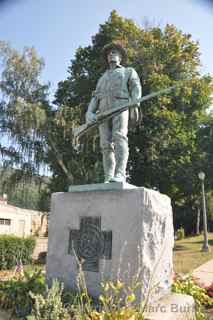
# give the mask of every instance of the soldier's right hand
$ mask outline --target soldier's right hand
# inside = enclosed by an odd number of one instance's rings
[[[96,113],[95,113],[88,111],[87,110],[86,117],[86,123],[93,122],[97,120],[97,118]]]

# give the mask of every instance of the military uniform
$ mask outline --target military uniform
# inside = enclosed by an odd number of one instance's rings
[[[91,101],[88,108],[88,112],[94,112],[98,110],[100,112],[116,107],[124,105],[129,102],[141,98],[141,89],[140,80],[136,71],[132,68],[119,65],[113,69],[107,69],[106,71],[99,80]],[[103,164],[105,177],[105,181],[109,181],[114,177],[120,177],[124,182],[126,177],[126,168],[129,154],[127,132],[128,134],[128,127],[129,111],[127,110],[118,115],[112,118],[112,119],[105,122],[99,126],[100,140],[100,145],[103,156]]]

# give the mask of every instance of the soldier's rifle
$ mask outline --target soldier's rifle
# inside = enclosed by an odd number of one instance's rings
[[[87,133],[94,128],[98,126],[105,121],[106,121],[128,109],[131,108],[135,107],[135,106],[148,100],[170,92],[177,87],[176,86],[176,85],[169,87],[147,95],[139,99],[130,102],[125,104],[125,105],[113,108],[96,114],[97,115],[96,120],[86,123],[78,127],[73,129],[73,135],[74,139],[73,140],[73,144],[76,145],[79,138],[83,136]]]

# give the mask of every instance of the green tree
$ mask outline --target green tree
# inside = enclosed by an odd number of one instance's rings
[[[36,51],[32,48],[25,48],[21,54],[4,42],[0,42],[0,57],[3,63],[3,71],[1,75],[0,88],[1,95],[0,106],[0,126],[1,134],[8,138],[11,145],[8,147],[1,146],[1,152],[5,159],[12,159],[13,163],[20,165],[28,171],[32,173],[40,164],[42,149],[42,134],[40,134],[39,129],[42,123],[44,124],[46,120],[46,105],[44,104],[47,87],[40,84],[39,78],[43,65],[42,60],[37,57]]]
[[[0,83],[0,131],[3,138],[0,144],[2,170],[1,173],[1,182],[2,192],[7,192],[9,196],[9,200],[22,206],[38,207],[46,210],[47,207],[45,199],[48,192],[48,187],[42,188],[44,178],[38,176],[42,168],[49,165],[51,169],[54,165],[58,168],[59,176],[65,179],[67,185],[73,182],[71,172],[63,159],[63,145],[69,148],[70,140],[67,144],[63,123],[68,119],[66,125],[75,121],[70,111],[63,107],[58,110],[48,102],[48,86],[41,83],[40,77],[44,64],[43,60],[39,58],[34,48],[25,48],[22,53],[14,49],[7,43],[0,41],[0,60],[2,64]],[[38,198],[36,194],[32,199],[31,185],[36,184],[35,189],[42,190],[42,194]],[[62,190],[65,186],[60,184],[60,178],[57,189]],[[57,145],[58,137],[62,138],[61,139],[60,149]],[[54,181],[57,181],[57,173],[53,170]],[[9,176],[6,172],[7,168],[11,168]],[[31,200],[37,198],[36,203]]]
[[[212,78],[208,75],[202,76],[199,71],[200,61],[199,44],[192,40],[191,35],[185,34],[172,25],[166,25],[164,29],[153,27],[147,30],[136,25],[132,20],[122,18],[114,10],[107,21],[101,25],[98,33],[92,37],[92,44],[84,48],[80,47],[70,65],[67,79],[59,83],[55,102],[60,110],[66,114],[61,129],[61,134],[56,143],[58,147],[62,152],[64,161],[72,174],[73,183],[97,182],[102,179],[101,162],[97,133],[81,142],[79,152],[75,151],[70,143],[72,135],[72,127],[84,122],[84,115],[91,97],[91,93],[94,89],[98,79],[106,67],[102,58],[102,49],[105,44],[114,41],[121,41],[126,47],[128,52],[129,64],[135,68],[140,76],[144,95],[176,83],[177,88],[174,94],[151,100],[142,105],[143,120],[136,128],[129,133],[130,155],[128,168],[129,182],[138,185],[157,189],[171,196],[176,213],[180,208],[193,211],[194,205],[198,197],[199,190],[197,174],[207,160],[204,146],[200,141],[208,118],[206,112],[211,104],[212,84]],[[60,181],[60,186],[65,185],[57,167],[53,165],[52,170]]]
[[[0,166],[0,196],[7,194],[8,203],[22,208],[37,210],[40,210],[48,212],[50,209],[49,197],[48,193],[49,187],[49,182],[50,178],[44,176],[34,175],[28,181],[22,180],[22,170],[13,169],[12,167],[2,168]],[[16,176],[18,175],[17,170],[20,176],[17,180],[14,186],[14,175]]]
[[[11,48],[7,43],[0,41],[0,61],[2,65],[0,81],[0,133],[3,138],[0,144],[1,160],[2,164],[1,177],[1,186],[3,192],[9,193],[9,197],[22,205],[26,204],[29,208],[30,201],[33,209],[39,204],[33,203],[37,195],[33,196],[29,191],[30,181],[33,177],[35,182],[38,189],[42,183],[42,179],[38,174],[40,168],[45,165],[45,156],[46,156],[44,128],[46,124],[47,114],[51,112],[47,100],[47,91],[48,87],[41,84],[40,76],[44,63],[38,56],[34,48],[25,48],[21,54],[16,50]],[[11,169],[8,175],[7,167]],[[12,190],[12,187],[17,189],[17,191]]]

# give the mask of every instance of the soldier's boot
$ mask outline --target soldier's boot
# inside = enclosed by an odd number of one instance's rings
[[[104,149],[102,153],[103,159],[104,177],[105,177],[104,182],[105,183],[109,183],[114,176],[115,168],[115,156],[114,151],[107,149],[108,150]]]

